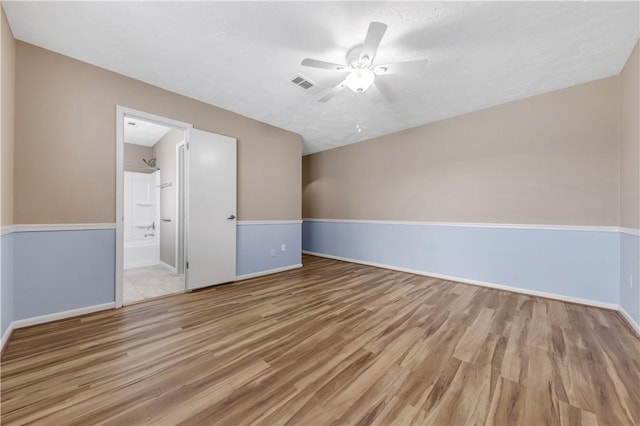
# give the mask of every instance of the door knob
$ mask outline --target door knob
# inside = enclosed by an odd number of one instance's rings
[[[236,216],[232,214],[226,219],[231,220],[232,220],[236,218]]]

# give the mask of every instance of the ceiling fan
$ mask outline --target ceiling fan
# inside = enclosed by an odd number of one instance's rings
[[[377,50],[382,38],[387,30],[387,25],[380,22],[371,22],[368,29],[363,45],[358,45],[348,51],[346,57],[346,65],[332,63],[314,59],[306,58],[302,61],[301,65],[311,67],[330,70],[344,73],[348,73],[347,77],[341,82],[326,93],[319,101],[326,102],[346,87],[350,88],[353,92],[360,93],[365,92],[374,82],[377,75],[387,74],[395,71],[393,66],[398,64],[380,65],[374,66],[374,61]]]

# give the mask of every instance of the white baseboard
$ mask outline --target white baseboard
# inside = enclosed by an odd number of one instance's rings
[[[176,268],[162,261],[161,260],[159,264],[166,269],[167,269],[175,273],[177,272]]]
[[[14,327],[14,324],[15,323],[11,322],[2,336],[0,343],[0,351],[3,349],[6,343],[9,339],[9,337],[10,337]]]
[[[293,264],[295,265],[290,265],[283,267],[268,270],[247,274],[236,276],[235,281],[239,281],[248,279],[277,273],[300,268],[304,265],[300,264]]]
[[[621,306],[620,305],[619,310],[619,311],[622,316],[628,323],[638,336],[639,338],[640,336],[640,325],[634,321],[634,320],[625,309]]]
[[[13,321],[12,324],[13,328],[20,328],[68,318],[82,315],[104,310],[115,308],[115,301],[103,304],[90,306],[71,310],[55,313],[34,317]]]
[[[0,344],[0,350],[3,349],[11,334],[14,329],[45,323],[68,318],[87,314],[99,311],[115,308],[115,301],[103,304],[90,306],[66,311],[29,318],[12,321],[3,335]]]
[[[562,295],[532,290],[475,280],[451,276],[424,271],[365,261],[320,253],[312,252],[303,250],[302,253],[320,257],[360,264],[398,271],[463,283],[502,290],[534,296],[547,298],[603,308],[613,310],[618,310],[621,308],[616,304],[608,303]]]

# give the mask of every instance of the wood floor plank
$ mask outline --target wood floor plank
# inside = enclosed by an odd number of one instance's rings
[[[533,425],[542,424],[585,425],[640,424],[640,341],[616,312],[606,310],[304,255],[304,268],[82,316],[15,330],[2,355],[0,374],[2,424],[108,425],[237,424],[283,425],[362,424],[391,425],[456,424]]]
[[[485,340],[490,331],[494,313],[494,309],[483,308],[480,313],[473,322],[467,329],[459,341],[454,351],[453,356],[462,361],[473,364],[474,363],[481,345]]]
[[[525,390],[524,386],[503,377],[500,377],[490,405],[485,424],[490,425],[519,425],[523,424],[524,405],[524,394]]]
[[[501,367],[501,376],[514,382],[520,383],[522,378],[524,378],[527,370],[529,352],[526,349],[527,323],[528,321],[524,315],[516,315],[514,320],[511,326],[506,348]]]
[[[542,302],[536,302],[533,306],[533,313],[529,328],[527,344],[534,347],[544,350],[549,350],[549,345],[551,341],[551,324],[548,316],[546,303]]]

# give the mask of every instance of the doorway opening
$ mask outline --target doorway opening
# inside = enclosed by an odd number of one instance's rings
[[[196,129],[192,125],[124,107],[116,106],[116,239],[115,303],[117,308],[127,303],[181,291],[188,291],[234,281],[236,277],[236,206],[237,174],[237,140],[231,137]],[[161,135],[145,144],[130,144],[125,129],[143,127],[160,129]],[[130,171],[141,175],[125,175],[125,165]],[[133,156],[125,155],[127,151],[136,152]],[[148,281],[160,282],[160,287]]]
[[[190,125],[136,111],[123,108],[118,111],[118,132],[122,140],[117,143],[122,152],[117,155],[122,162],[122,167],[118,167],[118,188],[122,189],[118,198],[121,212],[117,216],[121,222],[118,233],[121,240],[117,246],[122,249],[117,255],[117,266],[116,289],[116,305],[121,306],[157,297],[184,292],[186,288],[185,280],[184,207],[185,198],[184,177],[185,162],[184,147]]]

